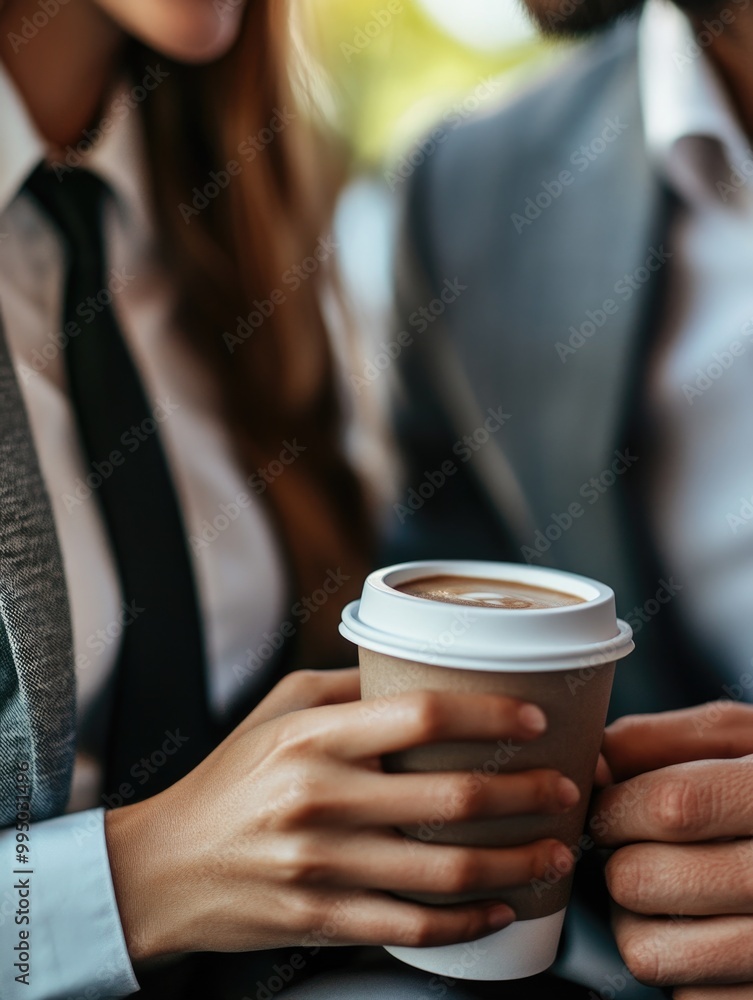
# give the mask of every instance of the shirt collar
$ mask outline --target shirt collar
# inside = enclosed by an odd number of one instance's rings
[[[4,65],[0,60],[0,215],[10,205],[35,167],[46,158],[60,171],[67,167],[84,166],[102,178],[113,192],[124,222],[143,238],[152,232],[145,194],[148,190],[141,119],[125,81],[117,86],[98,123],[88,132],[89,138],[83,141],[79,152],[71,147],[63,151],[52,151],[33,121],[18,90]]]
[[[29,175],[46,154],[47,146],[29,115],[22,99],[3,63],[0,60],[0,214],[2,214],[16,196]]]
[[[648,152],[655,165],[680,194],[696,202],[719,196],[715,184],[731,184],[732,173],[753,160],[750,145],[738,120],[734,108],[714,65],[699,41],[687,16],[669,0],[650,0],[642,15],[639,33],[640,93]]]

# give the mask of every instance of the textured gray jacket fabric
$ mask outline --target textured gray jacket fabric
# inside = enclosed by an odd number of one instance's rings
[[[14,823],[17,811],[16,780],[18,765],[27,766],[31,781],[31,819],[38,821],[62,813],[68,800],[74,757],[75,723],[75,688],[70,614],[61,558],[47,492],[40,473],[25,409],[0,322],[0,828]]]

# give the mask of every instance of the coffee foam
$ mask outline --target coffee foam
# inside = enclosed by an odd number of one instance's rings
[[[550,589],[515,582],[485,578],[437,575],[418,579],[397,586],[395,590],[416,597],[451,604],[514,610],[540,610],[564,607],[585,603],[581,597]]]

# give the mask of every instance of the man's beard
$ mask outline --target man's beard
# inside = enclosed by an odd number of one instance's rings
[[[565,37],[582,37],[593,33],[614,23],[619,20],[639,14],[647,0],[524,0],[525,6],[542,32],[548,36]],[[720,0],[674,0],[689,15],[711,16],[720,8]]]

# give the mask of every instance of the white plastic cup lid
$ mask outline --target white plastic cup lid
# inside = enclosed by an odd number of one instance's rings
[[[474,670],[538,672],[604,665],[626,657],[634,648],[631,626],[616,617],[614,592],[607,586],[588,578],[552,569],[500,562],[442,560],[406,563],[378,570],[367,576],[360,601],[351,602],[343,611],[340,633],[358,646],[394,657],[443,666]],[[583,598],[581,603],[556,608],[516,610],[507,608],[470,606],[432,600],[400,592],[396,587],[421,578],[440,575],[493,579],[555,590]]]

